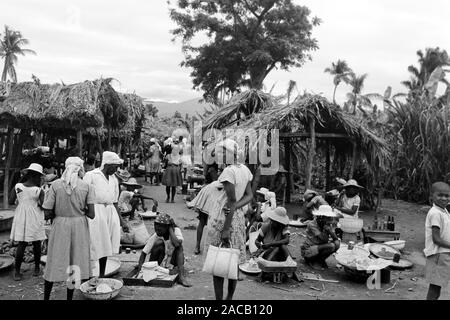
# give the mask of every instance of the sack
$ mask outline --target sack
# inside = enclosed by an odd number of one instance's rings
[[[256,229],[254,226],[250,227],[249,240],[249,249],[251,254],[255,253],[258,249],[258,248],[255,243],[256,239],[257,239],[259,234],[259,230],[261,226],[261,223],[259,223],[256,227]]]
[[[141,245],[146,244],[150,236],[146,227],[143,221],[142,220],[139,220],[135,221],[129,222],[131,231],[134,235],[134,244]]]
[[[121,233],[121,244],[134,244],[134,234],[132,232],[124,233],[122,230]]]
[[[204,264],[203,269],[204,272],[220,277],[229,279],[230,280],[238,280],[238,273],[239,251],[238,249],[217,247],[210,245],[207,254]]]

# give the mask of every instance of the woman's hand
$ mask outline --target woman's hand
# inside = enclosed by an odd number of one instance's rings
[[[228,244],[230,241],[231,235],[231,231],[228,229],[226,229],[222,231],[221,235],[221,239],[223,244]]]

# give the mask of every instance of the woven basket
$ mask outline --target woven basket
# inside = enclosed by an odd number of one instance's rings
[[[343,232],[352,234],[357,233],[361,231],[363,227],[363,223],[364,223],[362,219],[346,218],[341,218],[343,219],[339,219],[340,228]]]
[[[89,287],[88,283],[89,281],[84,282],[80,287],[80,290],[85,297],[92,300],[110,300],[114,298],[119,294],[120,290],[123,286],[123,282],[115,279],[101,278],[102,279],[98,279],[101,283],[105,283],[111,287],[112,291],[108,293],[87,292],[87,288]]]

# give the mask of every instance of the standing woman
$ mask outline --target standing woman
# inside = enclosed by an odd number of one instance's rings
[[[156,179],[155,184],[159,186],[160,184],[159,176],[161,169],[161,152],[162,152],[161,148],[154,137],[150,141],[151,146],[149,151],[150,153],[149,169],[150,175],[150,183],[153,184],[153,177],[157,178]]]
[[[128,232],[129,229],[122,218],[118,207],[119,189],[118,181],[115,175],[118,168],[123,162],[116,153],[105,151],[103,154],[101,167],[90,172],[85,175],[84,180],[89,186],[90,190],[87,201],[89,209],[94,211],[95,215],[94,219],[88,221],[90,234],[91,246],[91,261],[99,260],[100,277],[104,277],[107,261],[107,257],[119,253],[120,243],[120,228],[122,227],[124,232]]]
[[[93,219],[95,215],[93,208],[91,206],[91,211],[86,210],[89,190],[89,185],[81,179],[84,175],[83,160],[77,157],[69,157],[65,162],[65,170],[61,178],[53,182],[46,196],[43,206],[45,212],[46,218],[54,217],[52,228],[49,238],[47,261],[44,276],[45,281],[44,290],[44,300],[49,300],[54,282],[63,282],[67,280],[69,276],[67,272],[69,267],[76,266],[79,268],[79,280],[88,280],[91,274],[89,228],[87,217]],[[67,300],[72,300],[74,289],[67,288]]]
[[[251,184],[253,176],[248,168],[243,164],[238,163],[238,144],[229,138],[218,144],[221,149],[225,152],[222,152],[224,159],[223,163],[227,165],[219,177],[218,181],[223,184],[225,195],[220,199],[211,199],[216,205],[209,216],[208,233],[206,244],[207,249],[210,244],[214,246],[227,245],[231,245],[232,248],[240,250],[239,264],[245,263],[246,242],[245,211],[247,205],[252,201],[253,195]],[[213,278],[216,300],[223,300],[223,294],[224,278],[215,276]],[[237,284],[237,280],[232,280],[228,279],[228,289],[227,300],[232,300]]]
[[[164,172],[162,180],[162,184],[166,186],[166,193],[167,197],[166,201],[168,204],[170,200],[174,204],[174,199],[176,192],[176,188],[182,185],[182,180],[180,168],[181,162],[181,155],[182,151],[178,144],[178,140],[174,140],[172,145],[171,152],[167,156],[167,166]]]
[[[19,272],[23,261],[24,252],[28,242],[32,242],[33,248],[35,268],[33,275],[38,277],[40,273],[41,241],[46,239],[44,224],[45,223],[44,214],[40,206],[44,200],[45,193],[40,187],[43,174],[43,168],[40,164],[32,163],[29,167],[23,171],[24,173],[23,183],[16,183],[12,197],[17,197],[18,205],[15,211],[10,238],[14,241],[19,242],[16,252],[15,261],[15,267],[14,280],[17,281],[21,280],[23,275]]]

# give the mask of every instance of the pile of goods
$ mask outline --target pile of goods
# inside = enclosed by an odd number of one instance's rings
[[[142,268],[139,273],[134,276],[134,278],[138,279],[142,279],[146,282],[148,282],[155,279],[166,279],[170,274],[170,270],[159,266],[157,262],[155,261],[150,261],[152,262],[147,262],[142,265]]]
[[[107,284],[103,282],[101,282],[98,278],[94,278],[90,280],[89,280],[87,284],[86,292],[91,293],[109,293],[113,291],[113,289]]]
[[[382,219],[380,216],[380,220],[376,215],[371,226],[370,224],[367,229],[370,230],[374,230],[391,231],[395,231],[395,224],[394,217],[392,216],[384,216]]]
[[[130,232],[125,233],[121,230],[121,244],[125,245],[144,246],[146,243],[150,236],[146,227],[143,221],[141,220],[134,220],[129,222],[130,230]]]
[[[107,300],[111,299],[115,297],[119,294],[120,290],[123,286],[123,282],[115,279],[101,278],[94,278],[84,283],[80,286],[80,290],[83,295],[89,299],[98,300]]]

